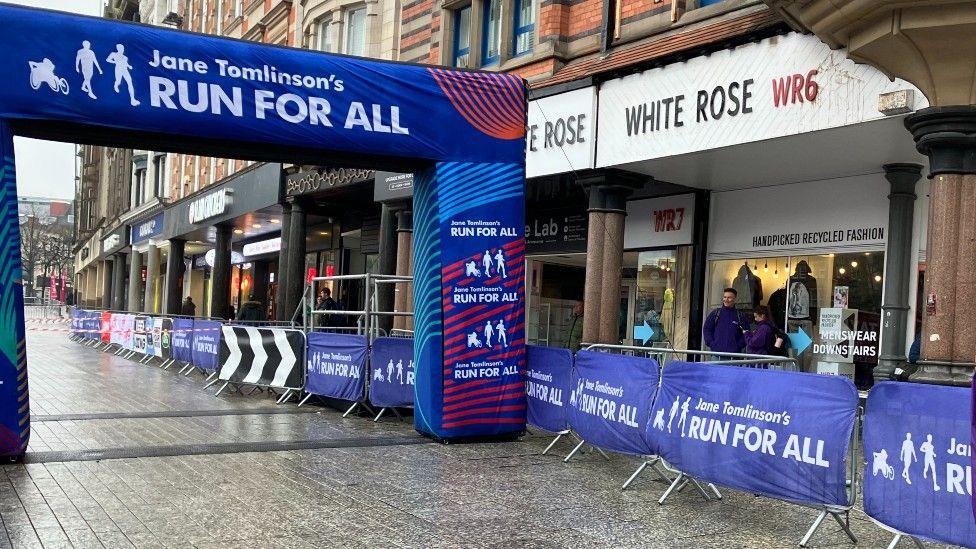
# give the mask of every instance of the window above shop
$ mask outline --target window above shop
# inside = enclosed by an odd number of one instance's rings
[[[498,63],[500,57],[501,37],[501,24],[502,0],[487,0],[483,3],[484,8],[482,36],[483,40],[482,45],[481,65],[486,66]]]
[[[531,52],[533,48],[535,40],[535,12],[532,0],[516,0],[515,5],[514,14],[515,20],[513,24],[513,57],[524,55]]]
[[[445,8],[444,15],[447,24],[445,28],[450,36],[444,37],[452,47],[443,62],[460,68],[497,67],[516,57],[531,54],[536,42],[536,15],[537,4],[532,0],[474,0],[469,4],[453,3]]]
[[[327,14],[318,21],[317,36],[318,37],[316,46],[318,50],[325,52],[333,52],[334,50],[332,31],[332,14]]]
[[[453,65],[457,67],[463,68],[468,66],[470,58],[471,30],[471,13],[472,9],[471,5],[468,5],[454,10],[454,32],[453,55]]]
[[[345,14],[344,39],[344,53],[351,55],[363,56],[366,52],[366,31],[365,27],[366,19],[366,8],[363,6],[347,10]]]

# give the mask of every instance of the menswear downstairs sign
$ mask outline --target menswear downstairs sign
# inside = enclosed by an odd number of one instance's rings
[[[843,50],[832,51],[815,37],[792,33],[653,69],[605,83],[600,90],[598,135],[600,140],[596,167],[605,167],[717,148],[854,124],[884,117],[877,109],[878,94],[897,90],[914,89],[918,109],[926,106],[924,96],[910,84],[901,80],[891,81],[874,67],[850,61]]]
[[[524,308],[520,269],[524,249],[525,85],[517,75],[464,71],[343,56],[185,32],[164,28],[0,4],[0,20],[10,32],[0,34],[0,73],[6,78],[0,89],[0,210],[16,212],[16,185],[13,135],[54,138],[71,142],[96,143],[216,156],[235,150],[243,158],[260,159],[277,154],[290,161],[312,158],[353,162],[362,167],[381,167],[401,160],[418,168],[414,218],[418,280],[413,297],[418,317],[415,354],[417,382],[415,425],[423,432],[442,439],[521,432],[525,424],[524,404],[510,394],[511,387],[523,384]],[[493,315],[494,329],[508,337],[494,359],[505,365],[470,382],[443,377],[446,353],[460,364],[470,358],[454,356],[457,345],[447,334],[464,331],[465,315],[445,311],[442,283],[462,256],[490,253],[509,275],[486,294],[510,298]],[[30,435],[21,266],[16,215],[0,216],[0,303],[0,455],[23,455]],[[275,176],[247,192],[203,197],[193,211],[165,217],[166,235],[179,236],[178,226],[212,225],[268,187],[277,199],[281,181]],[[440,246],[442,229],[454,224],[499,230],[469,239],[461,235]],[[197,331],[194,346],[203,341]]]

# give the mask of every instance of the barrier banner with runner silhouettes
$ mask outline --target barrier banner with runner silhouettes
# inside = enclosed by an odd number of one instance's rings
[[[193,363],[192,348],[194,325],[194,320],[185,318],[177,318],[172,320],[172,335],[171,340],[172,354],[172,358],[178,361],[189,364]]]
[[[379,337],[373,340],[370,353],[369,402],[379,408],[394,407],[412,407],[414,403],[415,374],[413,354],[413,340],[408,338]]]
[[[208,372],[216,371],[218,367],[218,355],[220,347],[221,328],[222,324],[217,321],[195,320],[193,324],[192,350],[190,363],[194,366]]]
[[[659,376],[658,363],[651,359],[599,352],[582,350],[577,353],[570,386],[568,416],[571,427],[585,442],[603,449],[631,455],[646,455],[651,453],[644,438],[644,428],[647,423]]]
[[[971,390],[967,388],[908,383],[884,382],[874,386],[868,394],[863,434],[865,467],[864,494],[864,510],[867,515],[890,529],[922,539],[976,548],[976,525],[973,518],[970,452],[971,406]]]
[[[569,349],[530,345],[526,345],[527,364],[526,383],[527,405],[527,421],[529,425],[554,433],[564,432],[568,426],[568,413],[567,406],[570,392],[573,364],[573,354]]]
[[[360,335],[317,332],[312,332],[307,335],[307,375],[305,387],[306,392],[321,396],[353,401],[359,401],[364,397],[365,385],[367,346],[366,336]]]
[[[671,361],[663,370],[661,383],[647,430],[647,439],[655,453],[685,475],[748,492],[796,503],[845,507],[849,505],[846,487],[848,465],[847,457],[858,404],[857,390],[848,378],[675,361]]]

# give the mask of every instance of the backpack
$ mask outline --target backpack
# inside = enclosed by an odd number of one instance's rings
[[[776,326],[774,334],[774,341],[772,346],[770,349],[770,355],[775,356],[789,357],[789,350],[790,341],[786,333],[785,333]]]

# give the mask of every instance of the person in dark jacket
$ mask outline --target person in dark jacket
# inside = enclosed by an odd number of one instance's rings
[[[737,291],[733,288],[726,288],[723,293],[723,305],[709,313],[703,325],[703,338],[705,343],[711,351],[723,353],[737,353],[742,351],[746,344],[744,338],[743,331],[748,325],[748,321],[735,306]]]
[[[768,355],[773,354],[773,346],[775,342],[777,329],[771,320],[769,308],[760,304],[754,311],[755,326],[751,330],[743,329],[743,334],[746,344],[746,350],[747,354]]]
[[[184,301],[182,305],[181,311],[181,315],[191,317],[195,316],[196,307],[191,297],[187,296]]]
[[[570,350],[574,353],[580,350],[582,341],[583,321],[584,304],[583,301],[579,301],[574,305],[573,314],[571,321],[568,345]]]
[[[258,301],[252,299],[243,303],[238,313],[237,319],[243,321],[262,321],[266,320],[263,305]]]

